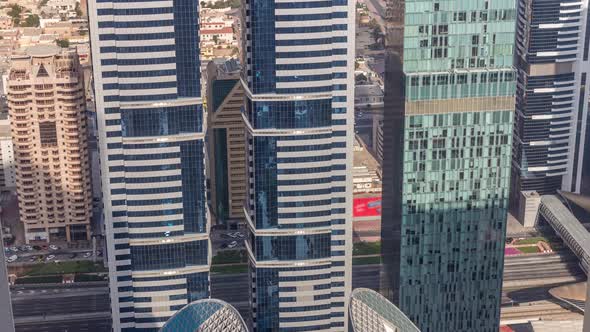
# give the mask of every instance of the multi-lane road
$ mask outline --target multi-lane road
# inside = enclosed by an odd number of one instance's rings
[[[110,324],[109,319],[110,311],[107,285],[98,283],[93,285],[75,286],[65,286],[59,285],[43,287],[20,286],[12,289],[12,296],[17,332],[37,331],[50,332],[79,331],[108,331]],[[568,282],[584,280],[585,276],[577,265],[577,259],[569,253],[562,254],[530,255],[506,258],[504,275],[505,283],[502,300],[503,306],[511,308],[502,310],[512,317],[520,316],[527,314],[514,314],[528,308],[520,310],[512,305],[519,303],[540,303],[539,309],[544,309],[543,302],[550,298],[548,291],[551,287]],[[212,297],[224,300],[234,305],[246,319],[249,314],[248,289],[248,274],[223,275],[211,274],[211,293]],[[363,287],[375,289],[379,287],[380,273],[380,265],[353,266],[353,288]]]

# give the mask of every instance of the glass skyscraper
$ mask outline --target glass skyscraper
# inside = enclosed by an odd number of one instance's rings
[[[110,289],[114,331],[158,331],[173,314],[188,303],[209,296],[209,260],[208,214],[205,195],[204,157],[198,26],[198,1],[91,0],[89,4],[89,13],[100,152],[106,238],[110,275]]]
[[[580,192],[588,107],[588,73],[590,69],[589,55],[590,33],[588,9],[588,0],[562,0],[558,1],[538,0],[518,0],[518,10],[516,56],[518,72],[517,99],[517,111],[515,116],[513,178],[513,199],[521,198],[520,191],[536,191],[540,194],[555,194],[557,190]]]
[[[317,1],[251,0],[244,3],[245,31],[244,73],[243,78],[246,96],[244,115],[247,133],[249,190],[245,211],[250,234],[246,242],[250,263],[252,318],[255,331],[347,331],[347,305],[351,284],[352,225],[351,221],[352,185],[353,91],[355,2],[345,0]]]
[[[516,7],[515,0],[389,0],[387,13],[386,62],[384,133],[382,246],[385,268],[382,288],[384,293],[424,332],[447,331],[498,331],[503,266],[504,242],[510,179],[513,116],[515,105],[516,76],[513,67]]]

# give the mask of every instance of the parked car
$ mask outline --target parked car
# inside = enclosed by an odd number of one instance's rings
[[[18,257],[17,255],[11,255],[11,256],[7,258],[7,262],[10,263],[15,261],[19,258]]]
[[[35,256],[31,256],[29,259],[30,262],[34,262],[38,260],[38,257],[34,255]]]
[[[34,248],[30,245],[26,245],[25,248],[27,251],[32,251],[33,249]]]
[[[59,248],[58,246],[51,244],[53,245],[49,245],[49,249],[54,250],[58,250]]]
[[[55,259],[56,256],[54,255],[48,255],[45,259],[46,261],[50,261],[54,259]]]
[[[35,250],[40,250],[43,248],[41,246],[35,245],[31,247]]]
[[[77,257],[79,255],[77,253],[73,253],[69,255],[69,258],[72,259]]]
[[[243,239],[245,236],[243,233],[239,232],[235,232],[234,235],[238,238]]]
[[[84,259],[85,258],[88,258],[92,256],[92,253],[91,252],[87,252],[83,254]]]
[[[14,246],[9,249],[13,252],[18,252],[19,251],[17,247],[15,246]]]
[[[232,241],[232,242],[228,244],[228,248],[234,248],[238,245],[237,241]]]

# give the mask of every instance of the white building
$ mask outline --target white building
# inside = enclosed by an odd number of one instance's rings
[[[14,153],[11,134],[10,122],[8,118],[0,119],[0,159],[1,163],[0,174],[0,190],[12,190],[16,188],[16,177],[14,159]]]

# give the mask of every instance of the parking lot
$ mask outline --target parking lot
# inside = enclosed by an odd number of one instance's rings
[[[5,260],[10,264],[27,263],[31,264],[43,262],[54,262],[74,260],[92,260],[95,258],[91,249],[64,249],[58,246],[53,245],[35,246],[21,246],[4,247]],[[96,259],[102,256],[102,251],[97,251]]]
[[[210,235],[213,251],[214,256],[218,251],[229,250],[238,250],[244,248],[244,241],[247,233],[245,228],[240,228],[236,230],[228,230],[212,229]]]

